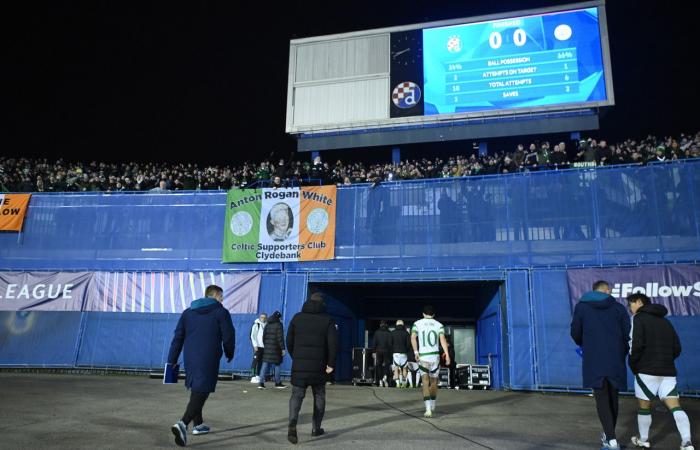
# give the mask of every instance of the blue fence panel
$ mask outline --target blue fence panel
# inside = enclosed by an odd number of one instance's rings
[[[511,183],[511,191],[520,192],[517,202],[513,202],[513,214],[522,214],[518,235],[527,240],[529,259],[523,262],[530,266],[560,266],[593,264],[598,260],[597,248],[593,233],[594,227],[593,215],[594,205],[593,200],[585,186],[586,173],[581,171],[573,172],[548,171],[521,177],[527,183],[521,187],[516,183]]]
[[[162,368],[165,363],[175,327],[179,318],[180,314],[150,313],[139,314],[135,313],[117,313],[87,312],[85,324],[77,361],[77,366],[130,368],[147,369]]]
[[[529,302],[528,271],[512,271],[507,274],[506,285],[507,306],[506,317],[508,328],[509,375],[510,387],[517,389],[534,389],[533,364],[534,343],[531,338],[531,308]]]
[[[221,264],[226,193],[221,192],[201,192],[163,194],[148,193],[128,194],[33,194],[22,234],[0,234],[0,268],[14,270],[205,270],[209,269],[228,270],[280,270],[280,264]]]
[[[82,367],[103,367],[127,369],[162,369],[167,360],[168,353],[176,325],[180,315],[156,313],[152,314],[110,313],[95,312],[97,313],[84,313],[86,317],[76,365]],[[236,348],[233,361],[228,364],[222,356],[220,370],[227,371],[247,372],[250,368],[252,356],[250,349],[250,327],[256,316],[252,314],[245,315],[233,315],[232,319],[236,333]]]
[[[221,358],[220,370],[228,372],[231,371],[248,375],[252,366],[253,351],[250,339],[250,334],[252,325],[257,316],[252,314],[231,315],[235,331],[236,343],[235,348],[234,357],[231,363],[226,363],[225,358]]]
[[[491,377],[492,387],[499,390],[503,384],[509,385],[508,373],[504,373],[503,369],[508,363],[508,346],[504,339],[502,313],[502,286],[494,293],[492,298],[487,303],[477,321],[476,350],[476,355],[477,363],[483,365],[490,365],[492,370]]]
[[[0,311],[0,365],[17,366],[35,366],[46,367],[63,366],[72,367],[75,363],[76,351],[81,325],[81,312],[13,311]]]
[[[601,263],[612,264],[623,263],[627,261],[644,262],[658,262],[663,260],[663,252],[660,245],[659,224],[657,219],[656,188],[652,180],[653,170],[649,167],[629,168],[623,172],[611,170],[599,171],[590,171],[593,179],[598,208],[599,226],[601,250]]]
[[[288,331],[289,323],[295,314],[301,311],[304,302],[306,301],[308,284],[307,283],[308,278],[306,274],[286,274],[285,287],[285,292],[284,310],[282,310],[285,338]],[[281,366],[283,371],[291,371],[291,358],[286,355]]]
[[[576,346],[570,336],[570,326],[572,314],[569,298],[569,292],[566,271],[560,270],[537,270],[532,272],[532,301],[535,313],[534,318],[535,345],[537,365],[537,376],[536,383],[539,388],[547,387],[562,388],[575,388],[580,387],[582,382],[581,367],[582,361],[580,356],[575,352]]]
[[[284,274],[262,274],[258,308],[258,313],[265,313],[269,315],[276,311],[283,311],[284,303],[283,294]],[[252,326],[252,321],[250,325]]]
[[[677,375],[677,385],[680,391],[695,391],[696,394],[700,394],[700,358],[697,357],[700,352],[700,317],[696,316],[685,316],[683,317],[669,317],[670,322],[672,323],[678,334],[681,342],[682,352],[680,356],[676,361]]]
[[[694,170],[692,165],[673,164],[669,165],[653,165],[651,171],[653,177],[651,181],[656,185],[656,199],[655,204],[658,209],[656,216],[660,233],[660,246],[663,250],[665,262],[691,260],[696,259],[700,249],[700,241],[698,237],[700,221],[698,219],[700,204],[697,195],[700,191],[700,171]]]
[[[254,322],[260,313],[265,313],[269,316],[275,311],[281,311],[284,315],[284,300],[283,295],[284,279],[284,275],[280,274],[263,274],[262,276],[258,308],[258,314],[240,315],[233,315],[234,326],[236,330],[236,350],[233,362],[226,366],[226,370],[232,370],[238,372],[248,373],[252,366],[253,354],[253,349],[250,334]]]

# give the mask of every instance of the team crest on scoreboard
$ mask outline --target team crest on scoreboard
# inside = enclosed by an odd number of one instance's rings
[[[461,52],[462,48],[462,41],[460,36],[458,35],[454,35],[450,36],[447,42],[447,48],[448,52],[453,53],[457,53]]]
[[[398,84],[394,89],[392,93],[392,102],[398,107],[404,109],[412,108],[418,104],[421,98],[422,93],[420,88],[415,82],[407,81]]]

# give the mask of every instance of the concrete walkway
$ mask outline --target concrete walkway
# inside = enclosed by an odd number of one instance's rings
[[[326,418],[322,424],[328,435],[316,438],[310,437],[312,396],[309,389],[300,419],[298,447],[346,449],[533,449],[597,449],[599,429],[592,398],[586,396],[484,391],[439,390],[436,418],[424,420],[420,391],[335,385],[328,386]],[[169,428],[183,413],[188,397],[183,384],[163,386],[160,381],[141,376],[109,376],[0,373],[0,449],[75,448],[176,448]],[[204,409],[204,419],[213,432],[202,436],[189,436],[188,448],[243,448],[248,449],[295,448],[286,441],[286,424],[290,389],[259,391],[248,381],[220,381],[216,393],[212,394]],[[653,413],[651,440],[655,449],[678,449],[679,438],[671,415],[658,404]],[[636,407],[634,399],[625,396],[621,402],[618,438],[625,443],[636,431]],[[700,433],[700,399],[685,399],[682,404],[688,413],[695,434]]]

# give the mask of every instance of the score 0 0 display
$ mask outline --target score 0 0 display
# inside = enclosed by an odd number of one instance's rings
[[[446,114],[504,109],[530,108],[575,103],[600,102],[607,101],[598,12],[597,8],[577,10],[428,29],[423,30],[424,115]]]

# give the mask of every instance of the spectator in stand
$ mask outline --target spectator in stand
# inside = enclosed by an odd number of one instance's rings
[[[264,180],[269,180],[270,178],[270,172],[267,163],[263,162],[258,170],[255,174],[255,178],[259,181]]]
[[[543,167],[547,167],[549,164],[550,154],[549,150],[550,146],[549,147],[549,142],[544,142],[540,147],[537,153],[537,165],[542,168]]]
[[[444,165],[440,174],[440,178],[449,178],[450,176],[450,170],[448,165]]]
[[[623,153],[622,147],[617,147],[611,146],[612,151],[612,155],[610,159],[610,164],[628,164],[629,160],[626,153]]]
[[[524,165],[526,153],[522,145],[518,147],[518,148],[514,155],[513,154],[512,159],[517,169],[519,169]],[[513,171],[509,172],[512,173]]]
[[[161,180],[158,185],[158,186],[151,189],[151,192],[163,192],[167,191],[166,185],[166,181],[165,180]]]
[[[598,145],[597,160],[600,165],[609,165],[612,154],[611,148],[607,147],[607,143],[605,140],[601,140]]]
[[[700,156],[700,147],[698,146],[695,146],[691,147],[685,151],[685,158],[699,158]]]
[[[270,188],[276,189],[288,187],[282,181],[281,177],[279,175],[275,175],[272,182],[270,186]]]
[[[325,184],[326,173],[326,169],[324,165],[321,161],[321,157],[318,156],[314,158],[313,166],[310,169],[309,174],[311,179],[317,180],[321,180]]]
[[[656,149],[656,151],[655,155],[651,156],[649,160],[649,162],[666,162],[666,157],[665,150],[664,146],[659,145]]]
[[[568,165],[567,156],[562,146],[566,144],[560,143],[561,144],[555,145],[553,153],[551,154],[549,162],[555,166],[555,168],[563,166]]]
[[[287,170],[284,159],[280,159],[274,169],[273,174],[281,179],[286,178],[287,176]]]
[[[569,162],[570,160],[570,158],[567,152],[566,145],[567,144],[563,141],[562,141],[558,144],[560,149],[564,153],[566,157],[566,161]]]
[[[166,183],[165,190],[227,190],[233,187],[244,187],[259,180],[267,183],[274,182],[274,177],[279,175],[282,185],[318,184],[319,178],[323,184],[344,184],[346,176],[353,183],[365,183],[377,180],[403,180],[484,175],[566,166],[569,161],[596,161],[602,164],[642,164],[653,161],[659,162],[700,157],[700,132],[692,135],[681,134],[680,138],[648,136],[640,141],[629,139],[610,145],[602,139],[598,145],[593,139],[581,140],[576,151],[569,157],[565,142],[558,143],[559,151],[550,148],[547,142],[525,146],[519,144],[514,153],[497,152],[487,155],[456,155],[445,160],[439,157],[416,160],[405,160],[396,165],[387,163],[367,165],[362,163],[343,164],[342,160],[330,165],[317,158],[314,163],[279,159],[273,165],[267,160],[256,163],[247,162],[238,167],[224,166],[211,166],[203,167],[190,163],[143,163],[67,162],[61,159],[50,163],[47,159],[8,158],[0,156],[0,189],[13,192],[112,191],[126,190],[147,191],[154,187],[159,191],[161,179]],[[656,149],[660,146],[664,150],[657,155]]]
[[[640,147],[636,149],[631,152],[630,163],[635,164],[640,164],[644,162],[642,155]]]
[[[529,151],[525,155],[524,159],[523,164],[528,170],[536,169],[538,164],[537,163],[537,159],[538,155],[537,148],[534,143],[530,145]]]
[[[517,172],[518,168],[518,167],[514,161],[513,161],[509,155],[506,155],[504,159],[502,164],[500,165],[498,169],[498,173],[504,174],[509,173],[513,173]]]
[[[590,139],[587,141],[582,139],[579,143],[579,151],[577,152],[576,159],[579,162],[587,162],[589,163],[597,161],[597,146],[595,141]]]

